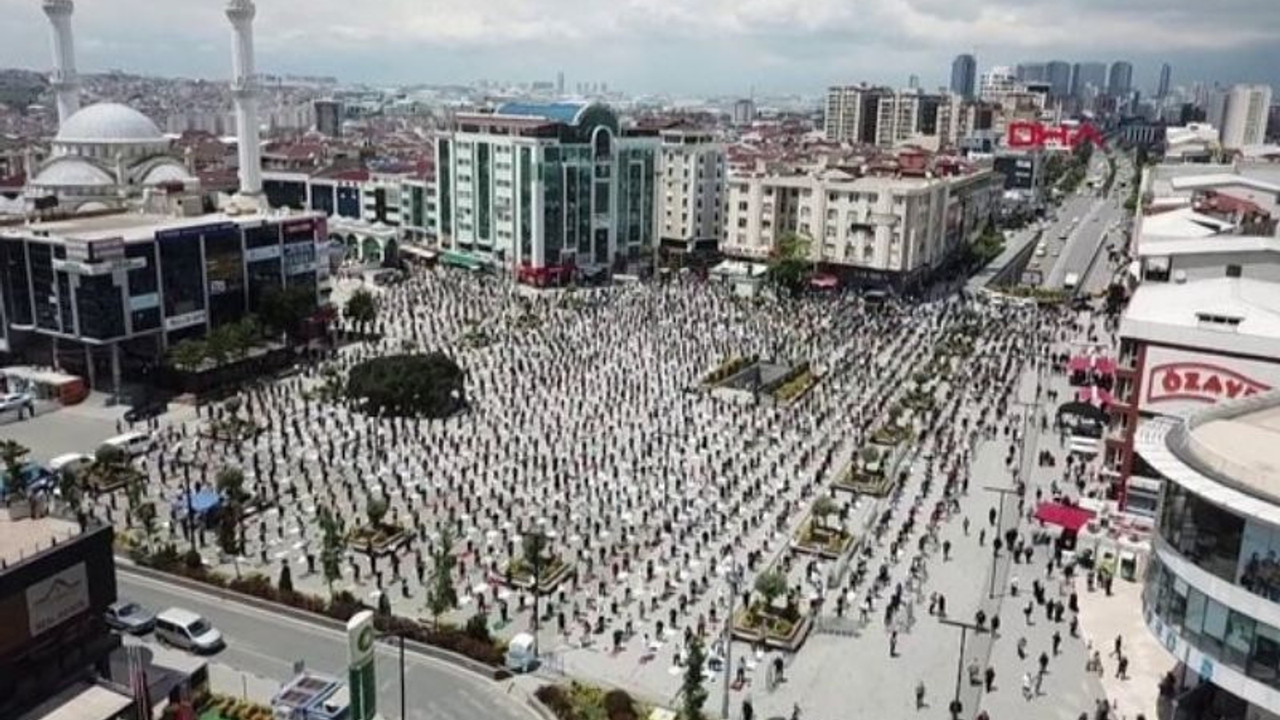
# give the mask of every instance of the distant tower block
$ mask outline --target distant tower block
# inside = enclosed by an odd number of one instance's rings
[[[43,10],[51,22],[54,66],[50,79],[51,85],[56,94],[56,101],[60,126],[79,109],[79,82],[76,68],[73,37],[71,25],[71,17],[74,11],[74,4],[72,0],[43,0]]]
[[[257,81],[255,71],[253,33],[252,23],[256,12],[253,0],[228,0],[226,14],[235,31],[233,38],[233,73],[231,88],[235,106],[237,133],[240,191],[241,196],[257,197],[261,195],[262,188],[259,137],[259,123],[257,111]]]

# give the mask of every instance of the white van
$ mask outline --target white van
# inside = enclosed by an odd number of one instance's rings
[[[115,447],[123,451],[132,457],[143,454],[150,450],[152,445],[152,439],[149,433],[141,431],[133,431],[107,439],[102,445]]]
[[[215,652],[223,647],[224,643],[220,634],[207,620],[192,612],[177,608],[169,608],[158,614],[155,623],[155,635],[162,642],[180,648],[197,652]]]
[[[533,649],[534,639],[532,635],[527,633],[519,633],[512,638],[508,646],[505,660],[506,668],[514,672],[527,672],[536,667],[536,656]]]

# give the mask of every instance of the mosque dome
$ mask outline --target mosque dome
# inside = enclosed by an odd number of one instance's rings
[[[151,143],[164,142],[165,138],[153,121],[141,113],[125,105],[114,103],[100,103],[83,108],[72,115],[62,124],[54,142],[107,144],[122,143]]]
[[[58,187],[105,187],[115,185],[116,180],[107,172],[90,162],[76,157],[65,157],[56,159],[45,166],[30,183],[34,186],[47,188]]]
[[[184,167],[176,163],[165,162],[157,165],[146,172],[142,181],[143,185],[152,186],[170,182],[190,182],[193,178]]]

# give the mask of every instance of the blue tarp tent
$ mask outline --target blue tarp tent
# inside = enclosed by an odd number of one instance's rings
[[[196,516],[203,516],[217,509],[221,503],[221,496],[215,490],[201,490],[192,495],[190,501],[190,509]],[[188,506],[187,497],[185,493],[173,502],[173,506],[179,517],[185,516]]]

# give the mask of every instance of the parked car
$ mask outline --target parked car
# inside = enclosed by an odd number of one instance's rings
[[[105,618],[108,625],[114,629],[136,635],[142,635],[152,631],[156,624],[156,617],[152,612],[132,601],[119,601],[109,606],[105,613]]]
[[[152,439],[149,433],[142,431],[133,431],[107,439],[101,444],[118,448],[132,457],[146,453],[152,447]]]
[[[132,423],[143,422],[150,419],[164,414],[167,410],[167,402],[163,401],[154,401],[132,407],[125,413],[124,418],[127,422]]]
[[[88,455],[81,453],[67,453],[53,458],[49,461],[48,466],[51,471],[56,474],[65,469],[69,469],[73,471],[79,471],[85,469],[94,462],[94,458]]]
[[[6,412],[14,410],[22,411],[22,410],[34,411],[34,401],[31,395],[26,393],[7,393],[0,396],[0,412]]]
[[[224,641],[219,631],[214,628],[209,621],[193,612],[178,608],[169,608],[158,614],[155,620],[156,637],[162,642],[183,649],[204,653],[216,652],[224,647]]]

